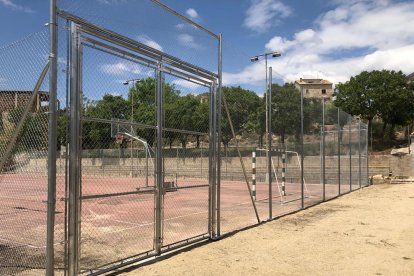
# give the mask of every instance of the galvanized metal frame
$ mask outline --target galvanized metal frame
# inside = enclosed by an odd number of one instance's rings
[[[211,189],[209,193],[209,238],[217,238],[216,232],[219,228],[217,216],[219,215],[217,188],[220,154],[217,150],[221,136],[217,129],[221,114],[221,86],[222,38],[219,34],[219,74],[216,74],[151,48],[145,45],[90,23],[80,18],[60,10],[54,11],[71,23],[70,65],[71,71],[70,105],[71,107],[70,122],[69,190],[68,252],[68,275],[76,275],[80,272],[79,263],[80,253],[80,201],[100,197],[100,195],[81,196],[80,163],[80,144],[79,139],[81,121],[108,121],[97,118],[81,118],[80,112],[81,78],[81,50],[82,45],[155,69],[157,74],[157,85],[156,89],[157,99],[157,126],[152,126],[128,122],[127,124],[154,129],[157,131],[156,178],[156,187],[154,193],[155,202],[154,253],[159,255],[164,251],[163,242],[163,198],[166,191],[163,186],[163,156],[162,149],[164,131],[179,131],[175,129],[168,129],[164,127],[163,92],[164,72],[169,74],[206,87],[211,87],[211,128],[209,133],[211,142],[210,150],[211,156],[209,160],[211,171],[209,182]],[[182,132],[193,134],[207,134],[199,132],[178,130]],[[198,188],[205,185],[196,185],[188,188]],[[124,194],[114,194],[104,196],[116,196]],[[53,271],[53,261],[51,261],[51,271]],[[220,95],[220,101],[216,100]],[[100,274],[99,270],[94,274]]]
[[[209,200],[209,219],[208,219],[210,227],[209,229],[210,239],[214,239],[216,235],[216,191],[217,169],[217,112],[217,89],[215,84],[213,82],[210,92],[210,108],[211,120],[209,140],[210,154],[211,158],[209,158],[210,177],[209,182],[210,187]]]
[[[82,44],[93,48],[142,65],[156,69],[157,85],[156,89],[157,99],[157,126],[149,126],[131,122],[131,125],[156,129],[157,133],[156,187],[154,191],[155,205],[155,224],[154,235],[155,255],[179,247],[182,243],[191,242],[206,238],[205,234],[166,246],[163,245],[163,198],[166,191],[163,186],[163,155],[162,151],[163,135],[164,131],[184,131],[164,128],[163,95],[164,72],[172,75],[203,86],[211,88],[210,101],[210,125],[209,136],[210,140],[209,163],[209,202],[208,235],[210,239],[220,238],[220,226],[221,132],[220,128],[222,100],[231,126],[231,119],[222,90],[222,35],[215,34],[156,0],[151,1],[155,3],[218,40],[218,74],[184,61],[121,35],[91,23],[79,17],[57,8],[56,0],[50,0],[50,54],[49,58],[50,74],[49,86],[50,90],[48,152],[48,209],[46,259],[46,275],[54,275],[54,222],[56,198],[56,145],[57,133],[56,129],[57,115],[57,15],[71,22],[70,35],[71,39],[70,48],[70,132],[69,155],[69,191],[68,252],[68,275],[77,275],[80,271],[79,265],[80,249],[80,224],[81,200],[94,198],[94,195],[82,197],[81,193],[80,136],[82,120],[89,120],[81,117],[80,110],[82,90]],[[304,209],[304,156],[303,89],[301,89],[301,206]],[[267,99],[269,108],[266,114],[269,118],[267,135],[269,154],[271,150],[271,88],[272,68],[269,68],[270,82],[269,91]],[[133,259],[111,267],[93,272],[92,275],[97,275],[132,263],[152,255],[142,253],[146,256]],[[323,201],[325,199],[325,114],[323,114],[322,142],[323,146]],[[351,122],[349,128],[349,163],[350,191],[352,191],[352,171]],[[341,190],[340,129],[338,129],[338,169],[339,195]],[[269,164],[269,219],[273,219],[272,208],[271,166]],[[359,120],[359,186],[361,187],[361,124]],[[251,201],[259,224],[260,220],[254,201]],[[207,185],[194,185],[185,188],[207,187]],[[369,178],[368,157],[367,151],[367,175]],[[251,198],[250,187],[246,178],[248,190]],[[338,126],[340,127],[338,108]],[[242,159],[243,172],[246,175]],[[190,132],[200,134],[206,133]]]
[[[359,117],[358,119],[358,173],[359,177],[358,178],[359,184],[359,188],[363,187],[361,185],[361,121]]]
[[[154,242],[154,246],[156,254],[161,254],[161,250],[163,241],[162,231],[163,215],[163,208],[164,190],[163,192],[164,175],[162,154],[163,140],[163,128],[164,124],[163,107],[163,85],[164,81],[161,63],[158,66],[156,73],[156,101],[157,132],[156,168],[156,179],[155,202],[155,207]]]
[[[352,124],[352,118],[349,122],[349,138],[348,136],[349,144],[349,183],[350,193],[352,190],[352,136],[352,132],[351,128]]]
[[[157,61],[162,61],[163,64],[171,65],[172,67],[182,69],[183,71],[191,73],[210,80],[215,81],[218,77],[218,75],[210,71],[197,66],[172,56],[148,46],[144,44],[104,28],[96,25],[85,20],[84,19],[69,13],[63,10],[58,10],[59,16],[77,24],[80,32],[93,36],[121,47],[143,55]]]
[[[99,41],[86,36],[81,36],[82,44],[88,47],[110,54],[119,58],[124,59],[137,64],[156,70],[158,65],[158,61],[154,61],[127,51],[118,48]],[[172,75],[201,86],[208,87],[211,85],[211,81],[197,77],[175,69],[169,66],[162,65],[163,71],[168,73]]]
[[[304,98],[303,87],[301,86],[300,90],[301,98],[301,102],[300,115],[301,121],[300,132],[301,137],[300,141],[301,145],[301,157],[300,161],[301,165],[301,207],[303,210],[304,206],[304,159],[304,111],[303,104]]]
[[[79,269],[80,237],[80,196],[81,192],[80,155],[80,140],[79,142],[81,123],[81,116],[80,112],[81,108],[80,75],[80,42],[77,24],[72,22],[70,26],[71,40],[70,53],[71,51],[70,74],[70,127],[69,160],[69,210],[68,221],[68,275],[79,275]]]
[[[267,122],[266,120],[267,125],[266,130],[267,128],[267,149],[266,153],[267,159],[267,166],[268,184],[268,188],[269,204],[268,217],[270,221],[273,217],[272,212],[272,159],[272,124],[271,120],[272,114],[272,107],[271,109],[272,103],[272,67],[269,67],[269,79],[266,96],[267,97],[267,101],[266,101],[268,105],[266,111],[267,109]]]
[[[202,26],[185,16],[174,10],[168,6],[162,3],[158,0],[150,0],[154,3],[160,6],[164,9],[190,24],[195,27],[205,32],[214,38],[220,40],[220,34],[218,35],[209,30]]]
[[[217,199],[216,202],[216,233],[217,237],[220,237],[221,231],[221,223],[220,225],[221,217],[220,203],[221,201],[221,146],[222,134],[221,130],[222,104],[222,48],[223,40],[221,32],[218,36],[218,76],[217,99],[217,138],[218,142],[217,145],[217,172],[216,187],[217,185],[216,194]]]
[[[326,174],[325,167],[326,166],[325,159],[325,116],[325,99],[323,96],[322,101],[322,127],[321,131],[322,139],[322,176],[323,194],[323,201],[325,201],[326,191],[326,177],[325,172]]]
[[[50,49],[49,60],[50,67],[49,76],[49,104],[48,133],[48,185],[47,208],[47,226],[46,249],[46,275],[50,276],[54,275],[54,233],[55,221],[56,199],[56,158],[57,136],[57,58],[58,54],[57,50],[58,48],[57,41],[58,37],[57,32],[57,12],[56,14],[57,5],[56,0],[51,0],[49,10],[50,8],[49,34],[50,38],[49,45]]]
[[[340,122],[340,110],[338,107],[337,111],[337,115],[338,133],[338,144],[337,148],[338,154],[338,195],[342,194],[341,193],[341,142],[342,132]]]

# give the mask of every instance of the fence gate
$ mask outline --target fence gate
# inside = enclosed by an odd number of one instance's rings
[[[60,12],[62,16],[70,21],[70,91],[68,111],[69,117],[69,166],[68,177],[69,183],[67,247],[69,276],[79,273],[98,274],[132,262],[170,250],[179,246],[215,235],[215,230],[216,140],[216,91],[217,75],[118,34],[98,27],[68,13]],[[118,79],[127,74],[127,79]],[[185,107],[185,103],[195,103]]]

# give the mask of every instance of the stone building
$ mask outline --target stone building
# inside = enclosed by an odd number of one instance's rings
[[[4,126],[8,124],[9,119],[9,114],[13,109],[21,107],[25,109],[32,95],[33,91],[20,91],[4,90],[0,90],[0,126]],[[48,103],[49,99],[49,94],[43,91],[39,91],[35,100],[32,107],[31,106],[30,112],[34,113],[39,111],[42,106],[42,103]]]
[[[296,80],[295,83],[295,87],[300,90],[302,87],[303,89],[304,97],[307,98],[321,98],[325,97],[328,100],[332,100],[333,92],[333,90],[332,83],[327,80],[321,79],[306,79],[300,78],[300,80]]]
[[[20,107],[26,107],[33,92],[34,91],[18,91],[4,90],[0,90],[0,113],[9,112],[14,109]],[[48,102],[49,97],[48,93],[43,91],[39,91],[35,101],[30,111],[35,112],[39,111],[41,107],[43,102]]]

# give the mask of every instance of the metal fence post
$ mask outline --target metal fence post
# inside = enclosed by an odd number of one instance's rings
[[[252,195],[254,200],[256,200],[256,148],[254,148],[252,152],[252,184]]]
[[[217,88],[215,83],[213,83],[212,91],[213,97],[212,108],[213,114],[212,112],[213,117],[212,142],[213,147],[209,150],[212,150],[212,174],[211,197],[211,238],[215,239],[216,232],[216,228],[215,230],[216,224],[216,182],[219,177],[220,179],[219,171],[218,166],[219,168],[219,162],[217,157],[218,153],[218,145],[219,141],[217,141]]]
[[[217,169],[217,188],[216,195],[217,199],[216,204],[216,209],[217,215],[216,220],[217,229],[216,233],[219,238],[220,234],[220,230],[221,202],[221,135],[222,137],[221,130],[222,104],[222,58],[223,40],[221,32],[219,35],[218,42],[219,47],[218,52],[218,79],[217,100],[218,104],[217,105],[217,130],[218,134],[217,137],[218,143],[217,141],[218,146]],[[226,177],[227,175],[227,169],[226,171]],[[226,155],[227,153],[227,147],[226,150]],[[227,163],[227,158],[226,161]]]
[[[50,276],[54,275],[54,236],[56,195],[56,159],[57,137],[57,34],[57,0],[50,0],[50,20],[49,24],[50,48],[49,63],[50,61],[49,82],[49,110],[48,133],[48,176],[47,219],[46,264],[46,275]]]
[[[349,124],[349,157],[349,178],[350,191],[352,191],[352,147],[351,143],[352,141],[351,137],[352,133],[351,128],[352,122],[352,118]]]
[[[323,201],[325,201],[325,197],[326,191],[325,182],[325,99],[323,96],[322,101],[322,109],[323,107],[322,114],[322,176],[323,194]]]
[[[161,254],[162,240],[162,226],[163,220],[162,216],[163,212],[162,210],[163,206],[163,175],[163,158],[162,154],[163,132],[163,76],[162,67],[159,62],[157,69],[156,98],[157,112],[156,110],[157,124],[157,143],[156,166],[156,182],[155,205],[155,229],[154,246],[156,254]]]
[[[210,87],[209,92],[209,133],[208,156],[208,181],[209,185],[208,204],[208,231],[211,239],[213,238],[212,233],[212,214],[213,210],[212,201],[211,195],[212,197],[213,175],[213,152],[212,150],[214,137],[213,126],[213,110],[214,96],[212,92],[212,87]]]
[[[341,135],[342,133],[340,121],[340,109],[338,108],[337,118],[338,128],[338,149],[337,147],[338,153],[338,195],[342,194],[341,193]]]
[[[70,29],[71,35],[71,50],[70,91],[70,124],[69,163],[69,204],[68,237],[68,275],[72,276],[77,275],[79,271],[80,233],[80,221],[79,217],[80,213],[80,140],[80,107],[81,97],[79,81],[79,54],[80,56],[79,49],[80,43],[76,24],[71,23]]]
[[[358,174],[359,174],[358,178],[359,184],[359,188],[361,188],[361,121],[359,118],[358,123],[358,162],[359,168]]]
[[[269,67],[269,78],[267,95],[266,95],[268,100],[267,101],[268,105],[267,112],[268,110],[267,118],[268,116],[267,125],[268,132],[267,135],[267,160],[268,178],[269,192],[268,190],[269,196],[269,220],[273,219],[272,218],[272,152],[271,154],[272,146],[272,137],[271,118],[272,110],[271,106],[272,102],[272,67]]]
[[[300,110],[301,114],[301,161],[300,159],[301,165],[301,207],[303,210],[304,206],[304,117],[303,98],[303,87],[301,87],[301,106]]]
[[[367,125],[366,138],[367,143],[366,148],[366,163],[367,179],[367,185],[368,187],[371,183],[369,173],[369,146],[368,142],[369,136],[369,130]]]

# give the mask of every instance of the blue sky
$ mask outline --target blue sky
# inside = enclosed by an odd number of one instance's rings
[[[282,57],[268,61],[275,71],[274,79],[278,82],[293,81],[301,77],[323,77],[335,83],[344,81],[364,70],[383,69],[402,70],[406,75],[414,71],[414,1],[370,0],[231,0],[187,1],[163,0],[166,4],[216,33],[222,33],[224,38],[224,84],[229,85],[240,85],[262,94],[265,76],[263,63],[250,63],[249,56],[270,51],[282,51]],[[156,48],[212,70],[216,70],[216,42],[205,34],[185,24],[146,0],[59,0],[61,7]],[[0,0],[0,45],[8,44],[31,33],[44,29],[43,25],[48,21],[48,0]],[[105,60],[96,58],[89,59],[97,65],[100,73],[99,79],[108,82],[112,81],[113,93],[120,93],[116,87],[124,78],[133,78],[137,75],[149,75],[148,71],[137,68],[130,64],[110,59]],[[189,83],[184,83],[172,78],[169,80],[185,89],[198,89]]]

